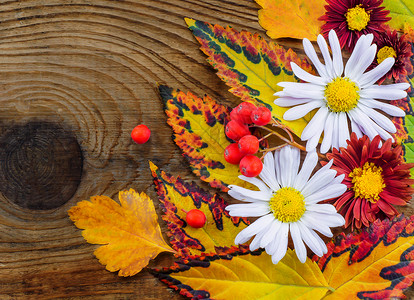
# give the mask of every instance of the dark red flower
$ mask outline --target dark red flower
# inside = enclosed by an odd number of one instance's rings
[[[378,82],[381,83],[386,79],[394,78],[395,80],[400,81],[408,74],[406,69],[411,63],[409,58],[413,55],[411,49],[411,45],[408,43],[406,35],[398,36],[398,32],[396,30],[392,30],[388,26],[385,31],[382,32],[375,38],[374,43],[377,44],[377,53],[376,58],[373,62],[370,68],[374,68],[380,63],[387,58],[391,56],[395,58],[395,62],[393,66],[389,72],[381,78]]]
[[[382,25],[391,19],[388,15],[389,11],[380,6],[384,0],[325,0],[329,4],[325,6],[326,14],[319,18],[320,20],[325,21],[325,24],[321,26],[322,33],[326,38],[331,29],[335,30],[339,39],[342,49],[344,46],[347,50],[352,51],[356,42],[361,35],[366,34],[373,33],[375,38],[382,29]]]
[[[360,229],[362,225],[366,226],[378,219],[391,218],[399,213],[392,205],[406,205],[414,191],[411,185],[414,184],[414,180],[410,178],[410,170],[414,165],[405,163],[401,155],[402,151],[402,146],[392,147],[391,139],[387,140],[380,148],[379,144],[381,140],[380,136],[376,136],[371,142],[367,136],[358,139],[355,133],[351,133],[351,139],[347,141],[347,148],[341,148],[341,153],[334,148],[333,152],[327,154],[327,159],[333,159],[333,167],[339,174],[346,174],[342,183],[346,184],[348,188],[346,192],[338,198],[330,200],[337,209],[340,214],[344,216],[346,222],[344,227],[352,226]]]

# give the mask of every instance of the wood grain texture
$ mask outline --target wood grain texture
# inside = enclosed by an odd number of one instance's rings
[[[105,195],[116,198],[118,190],[130,188],[146,192],[158,204],[148,164],[149,159],[164,170],[187,180],[193,180],[206,188],[191,172],[179,149],[174,145],[157,89],[159,83],[200,95],[207,94],[223,103],[234,106],[239,100],[227,91],[228,87],[217,78],[182,18],[187,17],[265,34],[257,22],[258,7],[253,0],[132,0],[128,1],[84,0],[38,0],[0,1],[0,137],[4,137],[12,129],[34,121],[52,130],[56,124],[75,138],[82,152],[83,173],[75,194],[52,209],[34,210],[5,196],[4,192],[0,196],[0,299],[100,298],[107,299],[182,299],[179,295],[166,289],[164,285],[144,271],[131,278],[122,278],[105,270],[92,254],[96,246],[87,244],[67,215],[67,210],[79,201],[94,195]],[[141,122],[153,130],[148,144],[138,145],[130,140],[130,131]],[[169,254],[161,254],[151,265],[166,266],[172,261]],[[298,51],[301,47],[298,41],[282,40],[282,44]],[[55,200],[59,192],[50,188]],[[407,212],[413,213],[413,209],[408,207]]]

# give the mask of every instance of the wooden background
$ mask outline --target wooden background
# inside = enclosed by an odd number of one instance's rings
[[[167,124],[162,104],[157,91],[157,84],[164,84],[200,95],[206,93],[223,103],[233,106],[239,101],[227,89],[209,65],[183,19],[187,17],[265,34],[257,21],[258,5],[252,0],[134,0],[126,1],[86,0],[35,0],[13,1],[2,0],[0,7],[0,299],[45,299],[59,297],[117,299],[182,299],[179,295],[170,291],[145,270],[132,278],[122,278],[105,270],[93,255],[96,246],[87,244],[67,215],[67,210],[81,200],[100,194],[116,197],[118,190],[130,188],[146,192],[157,202],[148,165],[149,159],[164,170],[185,179],[199,181],[192,173],[171,138],[172,131]],[[130,140],[130,131],[142,122],[152,129],[151,139],[146,145],[137,145]],[[162,253],[152,264],[168,266],[171,257]],[[300,42],[284,40],[280,43],[300,51]]]

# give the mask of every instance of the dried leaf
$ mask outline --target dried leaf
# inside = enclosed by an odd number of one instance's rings
[[[405,23],[409,23],[411,27],[414,27],[414,1],[410,0],[383,0],[383,4],[390,12],[389,16],[392,18],[387,24],[401,32],[404,28]]]
[[[378,220],[369,227],[361,232],[347,235],[343,233],[336,238],[334,242],[327,243],[328,253],[321,258],[315,257],[329,284],[335,291],[323,299],[375,299],[404,298],[403,291],[412,285],[414,278],[414,215],[409,218],[400,216],[391,221],[387,220],[382,221]]]
[[[234,184],[250,188],[254,187],[237,177],[241,174],[238,165],[229,164],[224,158],[224,149],[230,144],[229,140],[225,137],[224,125],[229,119],[229,111],[227,107],[219,104],[206,95],[203,99],[197,97],[191,93],[186,94],[178,90],[175,90],[166,86],[159,86],[160,94],[165,104],[165,111],[168,117],[167,121],[174,131],[173,137],[175,142],[183,151],[183,155],[187,158],[194,173],[213,187],[217,187],[226,193],[228,184]]]
[[[82,235],[88,243],[105,245],[96,249],[94,253],[99,260],[101,264],[106,265],[106,269],[112,272],[119,271],[118,276],[131,276],[139,272],[148,264],[149,260],[154,258],[161,252],[165,251],[170,252],[174,252],[163,239],[154,206],[150,198],[144,193],[139,194],[132,189],[128,191],[123,191],[119,192],[119,197],[120,205],[109,197],[103,196],[95,196],[90,198],[90,201],[85,200],[80,202],[68,211],[69,216],[78,228],[83,229]]]
[[[321,299],[330,289],[323,275],[317,265],[309,259],[304,264],[300,263],[292,250],[288,250],[285,256],[277,265],[273,265],[270,256],[265,253],[258,255],[254,253],[245,255],[223,256],[218,256],[201,260],[194,260],[184,264],[178,264],[169,269],[155,271],[154,274],[170,287],[179,290],[181,294],[194,299],[205,299],[209,298],[220,299]]]
[[[260,25],[267,30],[267,35],[274,39],[285,37],[300,39],[307,38],[312,41],[316,41],[317,37],[324,22],[317,19],[325,13],[324,7],[325,1],[321,0],[286,0],[282,1],[278,0],[255,0],[262,8],[258,13]]]
[[[157,166],[150,162],[150,166],[161,205],[164,212],[162,218],[167,224],[169,230],[168,234],[171,240],[171,244],[181,258],[186,258],[196,255],[202,256],[206,255],[226,254],[236,251],[241,251],[244,249],[234,245],[234,240],[239,231],[246,227],[247,220],[235,217],[230,217],[227,211],[225,211],[226,204],[223,199],[216,194],[213,196],[197,186],[195,183],[187,183],[178,177],[174,177],[159,170]],[[207,224],[202,228],[193,228],[187,225],[185,220],[186,212],[195,208],[201,210],[207,216]]]
[[[208,62],[217,70],[217,74],[225,83],[231,87],[230,92],[239,97],[244,101],[253,101],[256,105],[268,107],[272,111],[272,115],[278,120],[289,127],[294,133],[300,136],[304,128],[312,117],[312,113],[307,115],[303,118],[293,121],[285,121],[282,117],[287,108],[283,108],[273,104],[276,97],[272,94],[283,89],[276,84],[283,81],[299,81],[293,74],[290,63],[294,62],[308,72],[313,73],[312,68],[306,61],[302,61],[291,49],[287,51],[282,47],[272,42],[267,42],[257,34],[252,34],[245,31],[239,32],[230,27],[224,28],[219,25],[212,25],[208,23],[185,18],[188,26],[201,45],[201,49],[208,57]]]

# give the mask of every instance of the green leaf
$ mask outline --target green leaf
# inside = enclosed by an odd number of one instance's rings
[[[412,27],[414,27],[414,1],[410,0],[383,0],[383,4],[390,12],[389,16],[393,18],[386,24],[388,24],[395,29],[402,31],[404,28],[404,24],[407,23]]]
[[[272,111],[272,115],[278,120],[289,127],[299,137],[313,114],[308,114],[303,118],[293,121],[285,121],[282,117],[287,108],[278,107],[274,103],[275,98],[274,93],[283,89],[276,84],[283,81],[300,81],[293,74],[290,63],[294,62],[308,72],[313,73],[312,68],[307,61],[302,61],[291,49],[287,50],[275,43],[266,41],[257,34],[252,34],[245,31],[240,32],[230,27],[224,28],[219,25],[212,25],[208,23],[185,18],[187,25],[201,45],[201,49],[208,57],[208,62],[217,70],[217,74],[225,83],[231,87],[230,92],[239,97],[244,101],[254,102],[257,106],[266,106]]]

